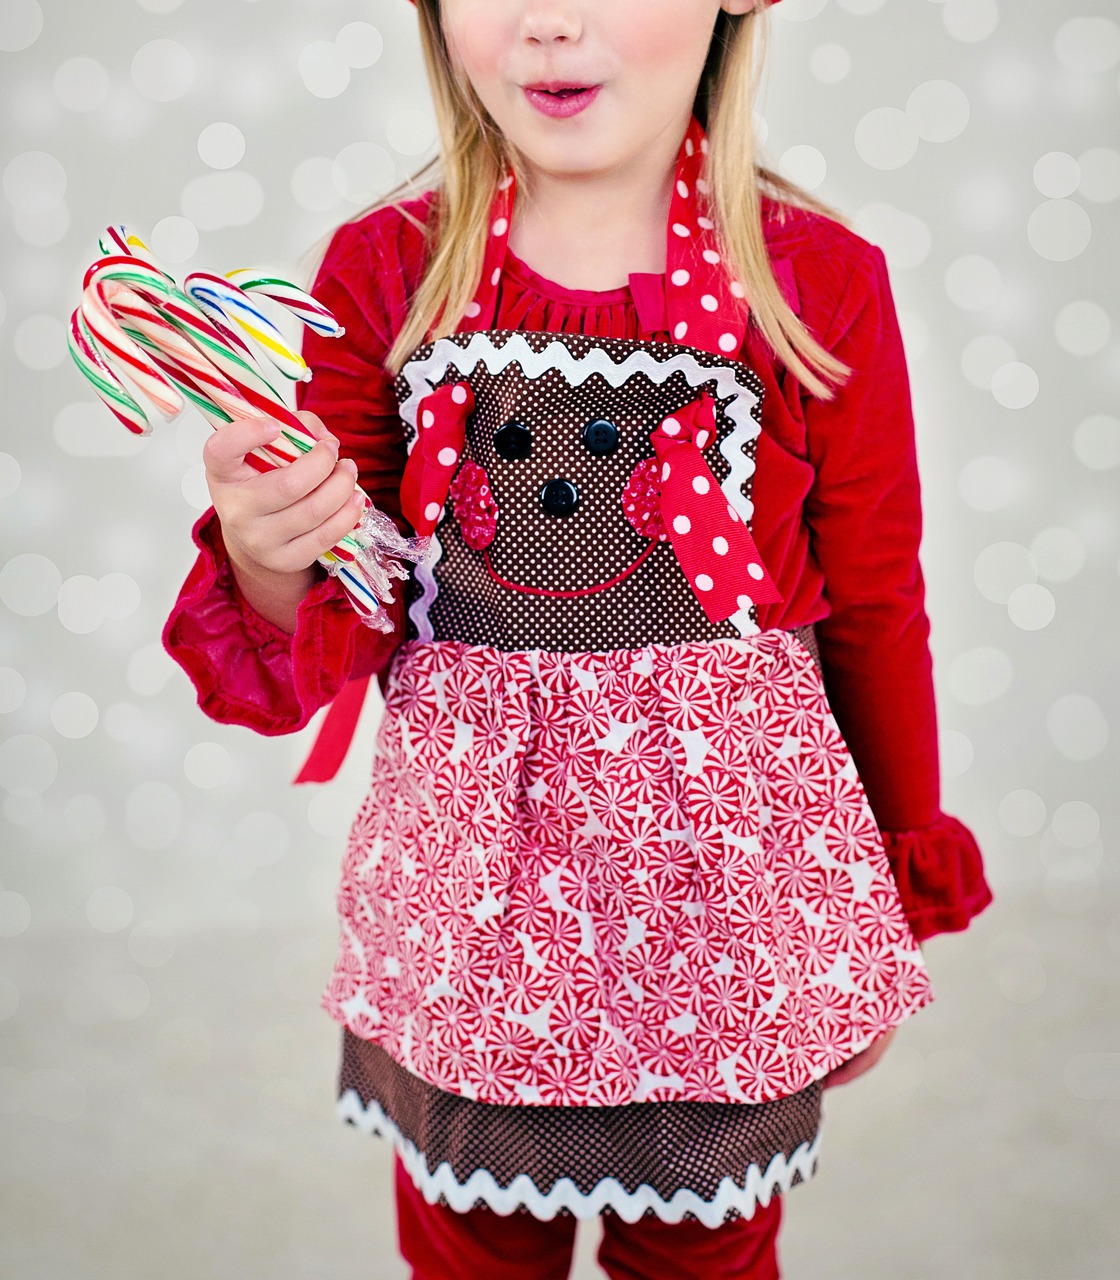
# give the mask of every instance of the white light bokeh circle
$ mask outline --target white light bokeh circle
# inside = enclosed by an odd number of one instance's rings
[[[297,67],[305,88],[314,96],[324,99],[330,99],[338,96],[346,90],[350,81],[350,67],[342,53],[333,41],[318,40],[310,43],[300,51],[297,61]]]
[[[942,11],[943,24],[949,35],[964,43],[974,43],[984,40],[997,28],[999,16],[998,7],[995,0],[945,0]]]
[[[106,407],[92,398],[63,405],[54,418],[52,429],[54,440],[63,453],[76,458],[132,457],[145,447],[146,440],[132,433],[116,420]]]
[[[194,745],[186,753],[183,766],[186,777],[193,785],[201,789],[212,789],[225,785],[230,779],[233,768],[233,762],[229,751],[220,744],[212,742],[202,742]]]
[[[1012,345],[1000,335],[984,334],[972,339],[963,350],[961,358],[961,369],[967,382],[979,389],[990,390],[993,376],[998,369],[1016,360],[1016,352]]]
[[[857,209],[854,220],[859,232],[883,249],[891,269],[911,269],[921,264],[929,254],[932,244],[932,238],[928,225],[920,218],[885,202],[871,202]]]
[[[976,558],[973,573],[974,581],[981,594],[988,600],[998,604],[1006,604],[1014,591],[1024,584],[1033,583],[1037,580],[1037,567],[1029,551],[1020,544],[1010,541],[1000,541],[987,546]]]
[[[1006,458],[996,455],[985,455],[970,460],[962,469],[958,486],[960,494],[969,507],[979,512],[989,512],[1002,509],[1012,504],[1025,491],[1025,482],[1015,468]]]
[[[52,786],[58,773],[58,758],[53,748],[45,739],[33,734],[16,734],[0,743],[0,785],[11,794],[18,796],[34,796],[42,794]]]
[[[93,698],[81,691],[72,691],[60,695],[53,704],[51,711],[51,722],[56,731],[62,736],[69,739],[80,739],[86,737],[96,728],[99,717],[99,710]]]
[[[961,309],[971,311],[984,309],[994,304],[999,298],[1003,285],[1002,277],[997,265],[988,258],[975,254],[968,254],[953,261],[945,273],[945,285],[948,296]]]
[[[971,111],[968,97],[960,86],[950,81],[937,79],[924,82],[913,90],[907,99],[906,114],[918,138],[929,142],[942,143],[956,138],[966,129]]]
[[[98,580],[89,575],[81,574],[66,579],[59,588],[57,605],[59,620],[65,629],[74,634],[88,634],[98,629],[105,620],[105,615]]]
[[[116,886],[104,886],[93,891],[88,897],[85,910],[87,919],[92,927],[100,932],[109,933],[117,933],[128,927],[134,916],[134,905],[132,897],[124,890]]]
[[[1072,355],[1089,356],[1102,350],[1108,342],[1111,327],[1108,313],[1097,302],[1082,299],[1071,302],[1062,307],[1057,314],[1054,331],[1059,346]]]
[[[1031,540],[1030,551],[1038,569],[1039,576],[1051,582],[1063,582],[1071,580],[1079,574],[1084,566],[1086,555],[1085,543],[1080,534],[1066,527],[1054,526],[1042,530]]]
[[[893,170],[903,167],[914,156],[918,143],[918,135],[906,112],[894,107],[877,107],[864,115],[857,124],[854,137],[856,150],[865,163],[878,170]]]
[[[1068,19],[1059,27],[1054,40],[1054,49],[1059,62],[1067,69],[1081,75],[1097,75],[1108,71],[1120,64],[1120,25],[1108,18],[1091,16],[1079,16]]]
[[[0,890],[0,937],[14,938],[25,932],[31,921],[32,913],[30,904],[24,896],[13,890]]]
[[[784,177],[808,190],[814,190],[822,184],[827,174],[827,165],[824,155],[816,148],[807,144],[798,144],[787,149],[780,158],[778,166],[779,173]]]
[[[0,452],[0,501],[13,495],[19,488],[22,477],[22,469],[17,459],[7,452]]]
[[[5,166],[2,181],[5,196],[15,210],[35,215],[47,213],[62,200],[66,193],[68,182],[65,169],[55,155],[44,151],[33,150],[17,154]]]
[[[264,202],[264,188],[257,177],[244,171],[234,169],[213,172],[196,177],[186,184],[180,198],[180,212],[201,231],[212,231],[248,225],[260,215]]]
[[[1062,844],[1070,848],[1083,848],[1092,844],[1100,834],[1101,824],[1099,812],[1091,805],[1081,800],[1072,800],[1064,803],[1055,810],[1052,821],[1051,828],[1057,840]]]
[[[962,704],[975,706],[984,705],[1001,697],[1009,690],[1013,682],[1013,670],[1010,658],[1003,651],[991,646],[979,646],[959,654],[948,666],[947,681],[950,692]]]
[[[102,981],[99,985],[99,990],[107,1010],[111,1015],[119,1020],[133,1020],[141,1016],[149,1007],[151,996],[150,986],[140,976],[127,972],[122,972]]]
[[[942,778],[950,779],[962,776],[970,769],[974,761],[975,753],[971,740],[964,734],[956,730],[944,730],[939,733],[939,759]]]
[[[154,102],[169,102],[181,98],[188,93],[195,81],[196,67],[194,58],[190,51],[178,41],[165,38],[157,38],[146,43],[138,49],[131,62],[131,78],[136,89],[144,97]]]
[[[809,63],[811,74],[820,82],[826,84],[836,84],[845,79],[850,72],[852,63],[851,55],[844,46],[833,43],[826,43],[818,46],[811,53]]]
[[[1045,587],[1040,584],[1032,583],[1018,587],[1011,594],[1007,602],[1008,616],[1014,625],[1025,631],[1035,631],[1043,629],[1053,620],[1056,610],[1056,602],[1052,593]]]
[[[97,109],[107,101],[111,88],[111,79],[109,73],[101,63],[92,57],[81,55],[67,59],[58,66],[53,77],[53,85],[55,96],[63,107],[75,112],[87,112]]]
[[[199,512],[205,511],[211,504],[211,497],[207,481],[204,464],[199,463],[185,470],[180,486],[182,495],[188,506]]]
[[[62,582],[61,574],[52,560],[38,553],[24,553],[11,558],[0,570],[0,599],[12,612],[25,617],[40,616],[55,607]]]
[[[1096,147],[1088,150],[1079,157],[1078,164],[1080,173],[1079,194],[1097,203],[1106,203],[1120,199],[1120,151],[1107,147]]]
[[[354,21],[343,26],[336,37],[335,46],[340,57],[350,68],[361,69],[370,67],[379,61],[384,51],[384,40],[379,30],[368,22]]]
[[[43,29],[44,18],[42,9],[37,0],[5,0],[0,7],[0,52],[13,53],[20,52],[30,47],[37,40]]]
[[[1093,471],[1104,471],[1120,466],[1120,419],[1108,414],[1095,414],[1082,421],[1075,430],[1073,437],[1073,448],[1079,462]]]
[[[434,147],[437,139],[437,128],[434,116],[429,110],[396,104],[391,108],[385,127],[386,137],[391,147],[399,154],[407,156],[420,156]]]
[[[338,802],[331,789],[327,788],[319,791],[308,803],[308,821],[313,830],[326,837],[335,838],[344,836],[349,829],[353,817]]]
[[[6,977],[0,976],[0,1022],[6,1021],[18,1012],[20,1004],[19,991],[15,984]],[[7,1093],[9,1108],[12,1101],[12,1092],[10,1086],[5,1086],[3,1091]]]
[[[1107,747],[1110,735],[1108,723],[1098,703],[1087,695],[1074,693],[1058,698],[1049,708],[1046,717],[1046,726],[1052,741],[1061,755],[1070,760],[1085,761],[1098,757]]]
[[[66,236],[70,227],[70,215],[68,205],[61,200],[45,208],[33,211],[25,208],[14,209],[12,213],[12,225],[19,238],[26,244],[34,248],[49,248],[60,243]]]
[[[290,184],[293,198],[298,206],[310,212],[327,212],[337,207],[341,199],[335,183],[334,159],[323,156],[313,156],[301,161],[293,171]]]
[[[1027,231],[1029,242],[1039,256],[1051,261],[1064,262],[1078,257],[1089,245],[1092,233],[1091,219],[1086,211],[1076,202],[1066,199],[1047,200],[1037,206],[1028,219]]]
[[[19,708],[23,703],[26,697],[27,688],[25,679],[19,671],[12,667],[4,666],[0,668],[0,714],[9,714]]]
[[[189,261],[197,253],[200,240],[198,230],[189,219],[175,214],[161,219],[154,225],[148,238],[148,242],[155,256],[162,262],[172,265],[178,265]]]
[[[160,967],[168,962],[174,954],[176,946],[174,935],[166,926],[154,921],[142,921],[131,930],[128,937],[128,951],[134,962],[148,968]]]
[[[332,165],[331,178],[337,193],[351,203],[362,206],[372,203],[395,184],[397,177],[397,164],[386,149],[371,141],[363,140],[341,148]]]
[[[179,669],[159,642],[153,642],[137,649],[129,659],[126,675],[128,686],[133,692],[143,696],[155,696],[161,693],[172,673]]]
[[[1081,180],[1081,173],[1078,161],[1066,152],[1055,151],[1044,154],[1036,163],[1033,172],[1034,185],[1041,194],[1054,199],[1066,198],[1077,191]]]
[[[921,358],[930,347],[931,338],[929,326],[921,313],[900,309],[897,314],[901,331],[906,359],[911,364]]]
[[[1036,371],[1030,366],[1020,361],[1013,361],[999,367],[992,376],[991,389],[994,399],[1005,408],[1014,409],[1022,409],[1033,403],[1039,392],[1040,384]]]
[[[1040,831],[1046,820],[1047,808],[1043,798],[1031,789],[1018,789],[1008,793],[999,804],[997,812],[1000,823],[1005,830],[1015,836],[1028,837]]]
[[[198,154],[205,164],[214,170],[226,170],[239,164],[245,154],[246,142],[242,131],[235,125],[229,122],[219,121],[206,126],[199,134],[197,145]]]
[[[38,314],[26,317],[17,327],[14,336],[14,347],[17,358],[28,368],[37,371],[46,371],[56,367],[69,357],[65,326],[60,318],[47,314]]]

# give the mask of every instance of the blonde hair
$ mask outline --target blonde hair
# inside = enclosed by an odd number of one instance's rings
[[[767,23],[765,7],[737,16],[720,9],[693,108],[709,138],[705,172],[710,189],[708,198],[721,255],[744,287],[753,322],[776,355],[812,395],[829,400],[851,370],[821,346],[788,305],[773,272],[763,233],[762,198],[766,193],[783,204],[807,208],[837,219],[835,212],[756,160],[754,104],[764,61]],[[428,251],[427,269],[383,365],[395,375],[418,344],[453,333],[473,296],[482,271],[489,212],[501,175],[512,167],[518,187],[524,191],[525,175],[519,159],[449,55],[439,18],[439,0],[417,0],[422,50],[431,86],[440,141],[440,156],[372,207],[399,206],[400,201],[434,186],[436,215],[425,228]]]

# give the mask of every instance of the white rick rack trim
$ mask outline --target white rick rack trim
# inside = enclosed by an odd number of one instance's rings
[[[366,1133],[390,1141],[411,1178],[429,1203],[435,1203],[441,1195],[455,1212],[465,1212],[480,1200],[497,1213],[508,1216],[522,1206],[539,1220],[550,1221],[563,1209],[581,1221],[595,1218],[608,1208],[629,1224],[637,1221],[650,1209],[661,1222],[680,1223],[689,1212],[707,1228],[719,1227],[730,1209],[749,1219],[758,1205],[767,1206],[774,1195],[790,1191],[795,1175],[807,1182],[815,1173],[821,1138],[820,1132],[811,1143],[802,1143],[789,1157],[777,1152],[764,1172],[752,1162],[741,1185],[729,1177],[723,1179],[714,1198],[708,1201],[684,1187],[667,1200],[646,1184],[631,1193],[613,1178],[603,1178],[585,1195],[568,1178],[561,1179],[544,1195],[527,1174],[518,1175],[503,1189],[486,1169],[477,1170],[464,1182],[458,1182],[446,1161],[430,1172],[422,1152],[400,1132],[374,1100],[364,1106],[357,1091],[351,1088],[342,1093],[335,1107],[339,1120],[350,1121]]]
[[[741,486],[754,475],[755,463],[746,450],[762,431],[755,415],[761,402],[760,392],[739,378],[732,364],[703,365],[689,352],[668,344],[645,344],[617,363],[603,347],[595,347],[584,356],[576,357],[554,336],[540,353],[526,341],[526,331],[488,330],[475,332],[465,345],[448,337],[435,340],[427,356],[407,362],[399,371],[409,389],[399,413],[411,429],[410,453],[417,439],[417,414],[420,401],[442,382],[450,368],[467,375],[481,362],[492,375],[516,362],[526,378],[534,379],[555,368],[574,386],[597,374],[615,389],[639,372],[659,386],[677,372],[683,373],[691,389],[715,381],[718,400],[729,400],[721,409],[734,425],[718,449],[731,468],[720,488],[746,524],[753,518],[753,502],[745,497]],[[419,640],[430,641],[435,637],[428,613],[438,590],[433,571],[442,554],[437,531],[433,533],[430,555],[425,564],[416,568],[416,577],[423,590],[409,610]],[[742,635],[757,632],[745,609],[731,619]],[[659,361],[647,347],[660,345],[674,354]],[[507,336],[500,348],[494,343],[493,335]],[[622,345],[625,339],[603,340]]]

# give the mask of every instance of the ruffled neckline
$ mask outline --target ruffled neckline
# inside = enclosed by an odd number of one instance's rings
[[[513,252],[507,245],[504,273],[517,281],[541,297],[574,306],[605,306],[634,303],[631,287],[624,285],[613,289],[596,291],[575,289],[564,286],[541,275]]]

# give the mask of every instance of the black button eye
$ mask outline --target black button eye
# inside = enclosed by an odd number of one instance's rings
[[[511,420],[498,429],[494,436],[494,447],[501,458],[508,460],[521,460],[529,456],[532,448],[532,437],[529,428],[517,421]]]
[[[582,435],[583,443],[588,452],[595,456],[604,456],[610,454],[617,448],[619,441],[619,432],[617,426],[608,420],[602,419],[590,421],[584,428]]]
[[[575,484],[567,479],[557,478],[544,485],[540,493],[540,503],[547,514],[563,518],[573,513],[578,505],[579,493]]]

